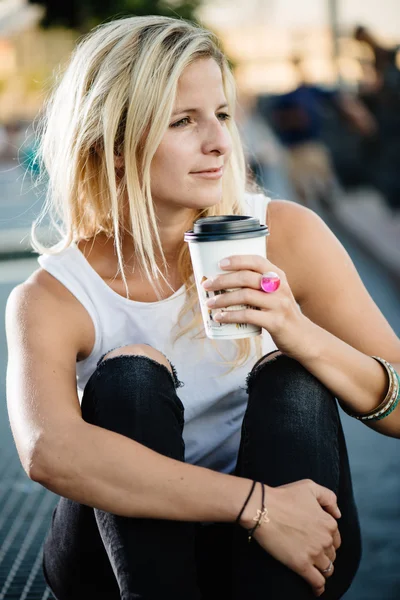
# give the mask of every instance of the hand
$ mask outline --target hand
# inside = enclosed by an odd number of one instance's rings
[[[378,127],[377,122],[371,114],[366,111],[361,110],[356,112],[354,112],[352,116],[352,122],[355,127],[363,136],[370,137],[374,136],[378,131]]]
[[[261,524],[256,530],[253,537],[267,552],[305,579],[312,586],[315,596],[320,596],[324,592],[326,579],[334,573],[334,567],[327,573],[321,573],[336,559],[336,551],[342,543],[336,519],[341,517],[336,500],[336,496],[332,491],[309,480],[303,480],[273,488],[265,486],[265,505],[268,511],[269,522]],[[253,518],[260,507],[260,486],[258,485],[242,516],[240,524],[248,530],[255,526]]]
[[[355,128],[364,136],[374,136],[378,131],[378,123],[373,115],[362,102],[348,94],[342,94],[339,100],[339,104],[346,115]]]
[[[234,290],[214,296],[205,303],[214,310],[218,308],[222,309],[235,305],[246,305],[250,307],[242,310],[232,310],[216,313],[212,316],[216,321],[224,323],[247,323],[260,326],[268,331],[272,337],[279,350],[290,356],[297,357],[296,348],[304,346],[305,336],[305,328],[310,325],[310,321],[301,313],[288,283],[285,273],[267,259],[257,255],[229,256],[229,264],[225,266],[220,265],[221,269],[229,270],[230,272],[205,281],[203,285],[207,291],[224,290]],[[261,275],[269,271],[274,271],[280,276],[281,284],[277,291],[270,293],[263,292],[260,288]]]

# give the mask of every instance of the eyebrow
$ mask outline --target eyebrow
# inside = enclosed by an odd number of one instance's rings
[[[199,109],[193,108],[183,108],[185,109],[180,109],[176,111],[173,112],[172,116],[174,116],[183,113],[187,113],[192,112],[197,113],[195,112],[200,112]],[[215,110],[220,110],[224,108],[228,108],[229,104],[226,102],[222,104]]]

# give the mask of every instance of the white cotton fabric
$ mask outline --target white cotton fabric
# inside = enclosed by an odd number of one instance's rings
[[[123,297],[112,290],[90,265],[76,245],[72,245],[57,255],[42,255],[38,257],[39,265],[63,284],[85,308],[93,321],[95,333],[95,344],[89,357],[76,363],[77,387],[78,395],[81,402],[84,388],[102,355],[115,348],[131,344],[149,344],[163,353],[176,368],[179,380],[185,384],[176,390],[184,406],[185,425],[183,435],[185,443],[185,461],[227,473],[234,471],[240,440],[240,432],[247,401],[246,386],[246,377],[256,359],[254,344],[252,355],[244,366],[235,368],[229,375],[225,375],[229,367],[221,363],[221,358],[210,339],[191,339],[193,332],[182,336],[173,346],[172,338],[179,313],[185,301],[185,291],[183,286],[167,299],[149,303],[133,301]],[[265,225],[267,205],[270,199],[261,194],[245,194],[246,214],[256,217]],[[226,360],[232,360],[237,352],[233,341],[219,340],[216,345]],[[264,330],[262,336],[263,354],[277,348],[270,335]]]

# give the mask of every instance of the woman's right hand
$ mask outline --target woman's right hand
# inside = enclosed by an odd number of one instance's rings
[[[301,480],[293,483],[273,488],[265,485],[265,503],[270,521],[259,526],[252,537],[271,555],[304,578],[312,587],[315,595],[319,596],[324,592],[326,579],[333,574],[334,567],[325,575],[321,571],[329,567],[330,561],[334,562],[337,548],[342,544],[336,519],[340,517],[336,496],[332,491],[309,480]],[[241,526],[249,530],[255,526],[254,518],[261,507],[261,483],[257,485],[240,521]]]

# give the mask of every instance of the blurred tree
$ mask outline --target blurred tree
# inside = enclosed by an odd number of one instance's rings
[[[85,32],[102,22],[114,17],[121,17],[131,15],[141,16],[146,15],[155,15],[178,16],[188,20],[196,21],[194,14],[202,0],[71,0],[67,1],[63,0],[29,0],[30,3],[36,3],[45,6],[46,12],[41,24],[45,28],[53,26],[63,26]]]

